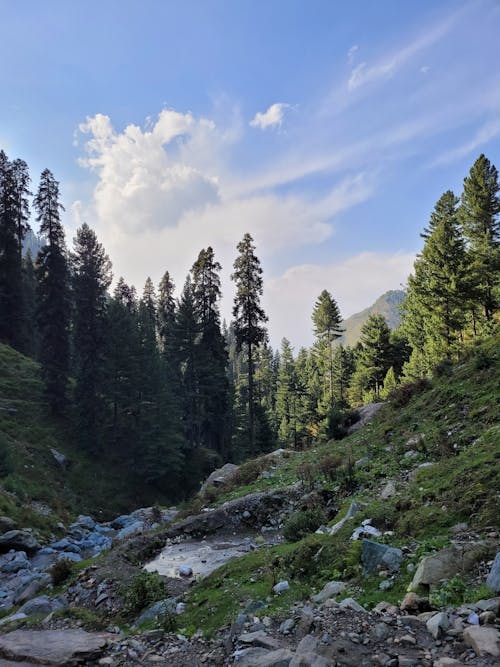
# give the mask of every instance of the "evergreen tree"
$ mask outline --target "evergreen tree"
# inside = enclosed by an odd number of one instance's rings
[[[95,232],[85,223],[77,230],[72,258],[72,272],[74,307],[74,318],[75,390],[75,400],[78,419],[78,427],[80,439],[86,448],[95,453],[102,452],[102,424],[104,420],[106,329],[107,290],[111,282],[111,264],[102,245],[98,242]]]
[[[360,344],[356,354],[356,368],[351,381],[351,399],[355,403],[379,398],[384,379],[391,363],[392,353],[390,342],[390,331],[384,316],[377,314],[371,314],[361,329]]]
[[[201,440],[204,446],[214,450],[226,460],[229,454],[230,437],[229,430],[229,386],[226,372],[228,357],[225,342],[220,323],[219,301],[221,297],[220,280],[219,274],[221,269],[220,263],[216,262],[212,248],[201,251],[191,270],[193,285],[194,306],[200,330],[200,338],[197,342],[199,397],[199,405],[201,420]]]
[[[22,241],[27,230],[28,208],[27,197],[30,193],[28,189],[29,178],[26,165],[22,160],[16,160],[11,163],[4,152],[0,150],[0,339],[18,349],[23,349],[25,311],[23,306],[22,249]]]
[[[476,301],[482,308],[486,320],[490,321],[499,307],[500,299],[499,289],[500,281],[500,188],[497,170],[482,153],[472,167],[468,176],[464,180],[464,187],[460,212],[464,235],[467,243],[470,284],[470,300],[473,305]]]
[[[327,378],[326,401],[332,409],[334,403],[334,392],[333,345],[334,341],[342,335],[343,331],[341,327],[342,320],[338,306],[335,300],[327,290],[323,290],[315,304],[312,316],[314,327],[314,331],[319,343],[316,349],[319,353],[320,363],[325,369],[325,378]]]
[[[348,389],[355,365],[354,355],[351,349],[340,344],[335,349],[333,353],[332,364],[332,381],[333,379],[332,396],[334,401],[340,408],[344,408],[348,406],[347,397]]]
[[[60,219],[60,211],[64,210],[59,201],[59,185],[49,170],[45,169],[42,173],[39,187],[34,203],[37,214],[37,220],[40,224],[40,232],[46,243],[38,254],[36,271],[37,279],[37,317],[40,345],[40,361],[47,397],[51,411],[56,414],[61,414],[66,404],[66,396],[68,377],[69,355],[69,277],[64,232]]]
[[[166,354],[170,344],[172,343],[172,339],[175,322],[175,315],[176,307],[174,295],[175,286],[167,270],[161,280],[159,287],[159,291],[157,311],[157,320],[159,344],[162,351]]]
[[[395,389],[397,384],[393,366],[391,366],[388,371],[384,379],[383,387],[380,392],[380,397],[386,400]]]
[[[37,286],[35,268],[30,251],[28,251],[23,259],[22,268],[23,304],[23,323],[21,351],[28,356],[35,358],[38,356],[38,334],[36,326],[37,301],[36,294]]]
[[[276,414],[279,426],[279,440],[281,444],[286,445],[294,444],[296,447],[297,435],[298,381],[290,342],[283,337],[281,346],[280,363],[278,373],[276,396]]]
[[[263,325],[268,319],[260,304],[260,298],[263,292],[262,268],[258,259],[255,254],[255,248],[251,235],[247,233],[237,247],[239,254],[234,263],[234,272],[231,277],[236,286],[236,292],[233,309],[234,323],[237,346],[240,350],[244,347],[247,355],[248,375],[249,448],[251,453],[255,453],[255,414],[254,391],[254,351],[266,338],[266,331]]]

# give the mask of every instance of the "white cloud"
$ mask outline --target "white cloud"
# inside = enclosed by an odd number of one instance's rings
[[[310,345],[313,339],[312,326],[310,317],[315,301],[323,289],[329,290],[337,302],[344,318],[367,307],[383,293],[391,289],[399,289],[405,282],[412,269],[415,256],[409,253],[397,253],[393,254],[365,252],[336,263],[323,265],[315,264],[307,264],[291,267],[280,276],[266,282],[264,297],[265,306],[272,315],[269,326],[273,344],[277,345],[283,336],[290,339],[294,346]]]
[[[471,140],[455,148],[444,153],[434,160],[431,165],[433,167],[451,163],[464,157],[474,152],[483,145],[490,141],[500,134],[500,118],[497,118],[481,126]]]
[[[280,127],[284,118],[284,111],[291,105],[284,103],[274,103],[264,112],[257,112],[254,118],[249,122],[250,126],[259,128],[264,130],[270,127]]]
[[[347,59],[349,64],[352,64],[359,49],[359,45],[353,45],[348,51],[347,55]]]

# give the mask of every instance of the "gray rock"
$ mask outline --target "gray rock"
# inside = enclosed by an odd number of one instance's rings
[[[54,667],[66,667],[80,661],[96,656],[102,651],[111,635],[86,632],[82,630],[17,630],[0,636],[0,654],[5,658],[16,661],[32,661],[38,664],[50,665]]]
[[[342,582],[336,581],[332,581],[327,583],[319,593],[313,596],[312,595],[312,600],[317,603],[321,603],[330,598],[335,597],[341,593],[345,590],[345,584]]]
[[[482,611],[493,611],[497,616],[500,615],[500,597],[497,597],[485,600],[480,600],[474,604],[475,606]]]
[[[271,652],[266,649],[259,647],[250,647],[248,648],[239,649],[232,655],[235,659],[234,665],[237,667],[254,667],[255,663],[257,659],[267,655]]]
[[[340,602],[339,607],[344,609],[345,608],[350,609],[356,612],[366,612],[366,609],[362,606],[353,598],[349,597],[350,598],[346,598]]]
[[[289,618],[284,621],[280,624],[279,631],[282,634],[289,634],[293,629],[295,625],[295,622],[293,618]]]
[[[4,516],[0,516],[0,534],[4,534],[5,532],[10,531],[16,528],[16,522],[9,517]]]
[[[477,656],[482,656],[489,655],[495,657],[500,657],[500,632],[491,626],[472,626],[465,629],[463,635],[464,642],[473,649]]]
[[[402,550],[375,542],[367,539],[363,539],[362,546],[362,553],[361,558],[363,565],[363,574],[369,574],[374,573],[381,567],[394,571],[399,570],[403,555]]]
[[[477,542],[457,544],[442,550],[430,556],[424,557],[420,562],[415,573],[411,586],[411,590],[415,591],[421,586],[430,586],[434,584],[438,584],[442,579],[448,579],[456,575],[468,571],[479,560],[488,556],[492,552],[493,544],[485,541],[481,542]]]
[[[449,628],[449,622],[448,615],[444,612],[439,612],[428,619],[426,625],[427,629],[434,639],[439,639],[442,634]]]
[[[44,595],[34,598],[30,600],[20,607],[19,612],[23,613],[27,616],[42,615],[47,615],[56,610],[64,608],[66,605],[59,599],[54,599]]]
[[[331,661],[322,656],[312,652],[304,653],[294,656],[289,664],[289,667],[331,667],[332,664]]]
[[[23,530],[10,530],[0,537],[0,552],[4,553],[12,549],[19,551],[24,551],[29,554],[34,553],[42,547],[35,538],[29,531]]]
[[[221,486],[234,477],[240,467],[231,463],[227,463],[223,466],[213,471],[205,481],[200,490],[200,495],[204,495],[208,487],[213,486]]]
[[[66,467],[67,463],[68,465],[68,460],[66,456],[54,448],[50,448],[50,451],[56,462],[62,467]]]
[[[79,562],[83,560],[82,556],[78,553],[77,553],[70,551],[66,551],[58,554],[57,559],[58,560],[69,560],[73,562]]]
[[[274,587],[273,585],[273,591],[275,594],[279,594],[282,592],[289,590],[290,586],[288,582],[289,581],[283,580],[278,582]]]
[[[268,653],[256,658],[251,667],[289,667],[290,663],[294,656],[290,650],[286,649],[279,649]]]
[[[193,571],[191,567],[187,565],[184,564],[179,567],[179,575],[183,577],[190,577],[193,575]]]
[[[24,613],[19,611],[15,613],[1,619],[0,620],[0,626],[2,626],[6,624],[20,620],[24,620],[28,616]]]
[[[312,635],[309,634],[302,638],[297,647],[296,652],[299,653],[313,653],[317,651],[318,645],[318,639]]]
[[[486,584],[488,588],[494,592],[500,592],[500,552],[498,552],[495,558],[491,569],[486,580]]]
[[[389,636],[390,632],[389,626],[386,623],[380,622],[375,624],[372,631],[372,635],[375,641],[383,641]]]
[[[51,579],[50,575],[45,573],[43,574],[32,574],[23,579],[19,585],[15,590],[13,598],[14,604],[22,604],[34,596],[39,591],[50,583]]]
[[[168,598],[163,600],[156,602],[150,606],[144,611],[141,614],[135,621],[134,626],[139,626],[145,622],[159,617],[167,613],[175,614],[176,610],[176,600],[173,598]]]
[[[264,648],[273,650],[280,647],[280,643],[276,640],[268,635],[263,631],[252,632],[244,633],[238,637],[240,642],[246,644],[250,644]]]
[[[141,521],[133,520],[132,522],[122,528],[118,533],[116,537],[119,539],[123,539],[139,533],[143,532],[145,528],[145,524]]]
[[[383,500],[388,499],[392,497],[396,494],[396,487],[394,481],[390,480],[386,484],[383,488],[380,494],[380,496]]]
[[[23,569],[27,570],[31,568],[31,565],[25,553],[26,552],[17,552],[12,560],[5,562],[1,567],[1,571],[8,574],[12,573],[16,573]]]
[[[71,551],[77,553],[81,551],[80,547],[73,541],[65,537],[59,541],[53,542],[50,546],[54,549],[58,551]]]

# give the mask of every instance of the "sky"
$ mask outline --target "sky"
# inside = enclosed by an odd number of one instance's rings
[[[148,275],[156,284],[167,269],[180,289],[200,250],[211,244],[222,266],[223,316],[229,320],[234,291],[230,276],[238,242],[247,231],[253,236],[264,271],[264,305],[273,346],[285,335],[296,349],[313,341],[311,311],[322,289],[330,290],[345,318],[371,304],[382,292],[404,286],[422,242],[420,235],[439,196],[450,188],[460,195],[463,179],[481,152],[500,168],[500,3],[495,0],[376,0],[345,2],[326,0],[84,0],[0,0],[0,145],[11,158],[24,158],[30,167],[35,192],[40,172],[47,166],[59,180],[69,245],[82,221],[93,227],[112,260],[115,279],[121,276],[141,290]]]

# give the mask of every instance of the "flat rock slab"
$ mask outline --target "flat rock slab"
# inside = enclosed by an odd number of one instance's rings
[[[113,638],[113,635],[90,633],[80,630],[49,630],[45,631],[29,630],[17,630],[0,636],[0,657],[15,661],[17,667],[20,661],[30,661],[38,665],[50,665],[54,667],[60,667],[72,665],[83,658],[87,658],[99,653],[107,644],[108,639]]]
[[[6,660],[0,659],[0,667],[40,667],[36,665],[34,664],[36,663],[20,662],[13,662],[9,660]]]

